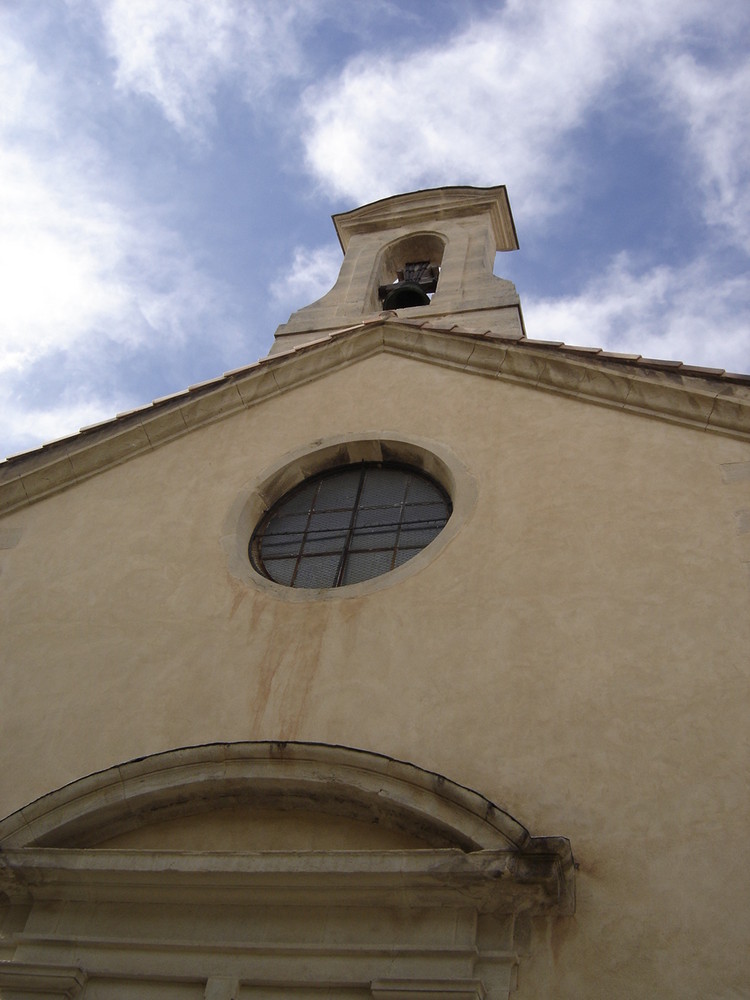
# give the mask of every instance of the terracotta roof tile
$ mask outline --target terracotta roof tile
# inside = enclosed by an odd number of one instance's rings
[[[251,364],[243,366],[224,372],[222,378],[226,380],[235,376],[244,374],[255,368],[259,367],[267,359],[263,358]]]
[[[633,361],[633,362],[638,361],[642,358],[642,355],[617,352],[602,351],[598,357],[610,359]]]
[[[185,388],[185,389],[154,399],[151,405],[154,406],[184,397],[190,394],[191,389]]]
[[[706,375],[719,377],[724,375],[724,370],[683,364],[680,371],[683,373]]]
[[[215,377],[193,384],[188,387],[188,393],[205,387],[215,385],[224,380],[224,375],[220,375]]]
[[[112,418],[107,419],[93,424],[82,426],[78,432],[83,435],[97,430],[112,424]],[[121,417],[138,411],[133,410],[116,415],[115,419],[119,419]]]
[[[674,369],[683,367],[683,362],[670,360],[641,357],[637,362],[639,365],[643,365],[664,368],[669,368]]]

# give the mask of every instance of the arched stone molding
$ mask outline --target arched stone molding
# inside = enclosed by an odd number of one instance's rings
[[[557,848],[567,841],[535,841],[518,821],[479,793],[419,767],[375,753],[325,744],[265,741],[207,745],[177,749],[134,760],[76,780],[26,806],[0,822],[0,846],[4,849],[35,847],[84,848],[153,822],[236,805],[317,811],[385,826],[416,836],[432,848],[457,848],[465,852],[487,850],[518,851]]]

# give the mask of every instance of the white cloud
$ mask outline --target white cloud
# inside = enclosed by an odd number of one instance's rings
[[[0,132],[0,372],[5,378],[0,394],[5,403],[0,420],[0,439],[30,444],[37,430],[49,437],[75,432],[81,421],[91,422],[133,403],[98,376],[97,363],[156,341],[165,349],[204,335],[209,326],[226,341],[237,335],[227,314],[227,291],[202,273],[178,237],[155,221],[148,207],[118,182],[102,151],[83,134],[71,132],[62,106],[66,89],[55,76],[47,76],[8,31],[0,36],[0,93],[11,95],[4,105]],[[49,389],[47,399],[31,374],[53,364],[78,383]]]
[[[44,81],[34,65],[29,59],[23,48],[8,32],[4,32],[0,45],[0,78],[3,84],[3,96],[0,102],[0,129],[15,129],[19,127],[34,128],[49,122],[50,114],[50,104]]]
[[[638,0],[626,5],[617,0],[522,0],[511,0],[496,15],[471,24],[451,42],[406,56],[363,55],[348,65],[340,76],[310,88],[303,99],[308,125],[304,136],[309,167],[327,190],[360,203],[403,190],[445,183],[493,184],[500,179],[513,191],[514,202],[533,223],[556,208],[572,185],[582,183],[580,172],[591,168],[569,140],[593,111],[605,112],[617,86],[630,72],[639,82],[671,73],[670,53],[677,53],[689,28],[714,30],[714,12],[700,0]]]
[[[175,341],[195,329],[197,316],[210,316],[220,298],[220,289],[200,274],[179,239],[148,218],[144,206],[98,197],[95,190],[102,185],[102,178],[78,171],[63,158],[51,163],[49,150],[41,163],[34,150],[17,147],[14,151],[0,154],[0,217],[0,283],[3,307],[0,317],[0,370],[20,368],[52,350],[67,348],[92,335],[132,346],[156,331],[162,339]]]
[[[284,272],[273,284],[271,290],[276,300],[294,308],[313,302],[330,290],[336,281],[343,259],[341,249],[334,244],[313,249],[302,247],[295,247],[292,264],[288,272]]]
[[[261,97],[275,80],[299,75],[303,61],[299,40],[309,22],[318,18],[326,4],[314,4],[306,0],[276,4],[253,0],[98,0],[109,50],[116,62],[116,82],[120,89],[153,98],[174,128],[198,139],[214,117],[214,99],[219,86],[229,80],[237,81],[251,102]]]
[[[663,80],[667,104],[687,123],[689,146],[698,169],[703,201],[701,209],[708,222],[722,227],[724,234],[750,252],[750,100],[750,63],[745,59],[741,64],[707,68],[697,64],[692,56],[684,54],[670,61]]]
[[[540,299],[526,298],[523,303],[527,335],[532,339],[559,340],[571,345],[601,347],[611,350],[741,372],[750,371],[750,346],[746,318],[750,309],[750,277],[724,277],[710,260],[700,259],[683,268],[663,266],[641,271],[627,254],[621,254],[578,294],[560,298]]]
[[[0,371],[20,368],[53,349],[71,345],[93,326],[103,324],[123,308],[124,290],[110,275],[123,228],[112,209],[87,204],[73,177],[68,185],[49,184],[32,154],[18,150],[0,154],[0,215],[4,220],[0,235],[0,284],[3,307],[0,317]]]
[[[78,429],[98,423],[111,418],[117,413],[132,408],[134,404],[130,398],[122,395],[110,396],[105,400],[96,398],[90,399],[74,394],[50,406],[25,406],[20,410],[9,393],[0,388],[0,398],[4,415],[0,424],[0,434],[3,440],[14,441],[14,453],[38,447],[40,443],[57,440],[63,436],[76,433]],[[0,460],[10,456],[0,455]]]
[[[737,370],[750,370],[747,327],[750,287],[735,256],[722,272],[720,252],[735,245],[750,251],[750,65],[736,42],[750,26],[747,4],[728,0],[720,16],[702,0],[636,0],[628,5],[614,0],[510,0],[495,15],[470,24],[450,42],[404,55],[363,54],[348,64],[340,75],[308,89],[304,96],[307,165],[324,189],[359,204],[401,191],[442,184],[507,184],[524,231],[547,226],[550,213],[567,209],[594,178],[598,152],[577,139],[595,114],[601,119],[611,115],[611,132],[621,142],[629,132],[647,131],[665,151],[669,142],[685,183],[684,200],[692,212],[697,203],[705,221],[713,225],[714,246],[682,247],[683,260],[693,253],[693,261],[680,266],[646,267],[635,255],[618,257],[611,265],[593,262],[591,283],[568,297],[523,301],[529,335]]]

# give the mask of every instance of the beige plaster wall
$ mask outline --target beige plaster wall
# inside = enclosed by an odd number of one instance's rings
[[[202,742],[264,739],[307,740],[357,746],[408,760],[473,787],[509,811],[536,835],[567,835],[579,863],[577,916],[556,922],[551,941],[533,934],[520,972],[519,997],[720,997],[748,989],[747,710],[750,637],[750,536],[742,512],[750,508],[750,481],[726,471],[750,460],[750,447],[735,440],[401,357],[380,354],[191,435],[3,519],[2,528],[18,544],[1,552],[4,720],[0,777],[0,815],[86,773],[141,755]],[[476,504],[450,543],[416,572],[366,595],[291,600],[232,575],[221,540],[228,514],[244,490],[286,454],[334,435],[380,432],[430,440],[454,454],[476,483]]]

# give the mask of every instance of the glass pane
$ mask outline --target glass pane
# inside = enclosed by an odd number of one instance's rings
[[[408,475],[405,471],[396,469],[376,469],[367,470],[359,507],[367,507],[400,504],[403,500],[405,495]]]
[[[404,509],[403,522],[413,522],[425,524],[444,524],[447,519],[447,508],[444,502],[438,503],[424,503],[412,505],[407,505]]]
[[[264,565],[267,572],[271,579],[281,584],[290,585],[296,563],[296,559],[276,559],[274,560],[265,560]]]
[[[367,508],[358,510],[355,520],[355,526],[357,529],[369,526],[386,526],[395,527],[399,525],[401,514],[401,506],[396,506]]]
[[[306,514],[298,514],[288,515],[284,512],[278,512],[270,521],[264,533],[264,538],[268,538],[274,536],[284,536],[288,537],[295,535],[300,538],[305,528],[308,518]]]
[[[362,473],[362,469],[354,469],[320,480],[320,487],[315,504],[316,511],[343,509],[351,510],[354,505]]]
[[[339,554],[345,549],[348,533],[329,533],[317,535],[313,538],[306,541],[302,551],[305,556],[317,554]]]
[[[350,549],[353,551],[362,551],[387,548],[391,550],[395,547],[398,536],[397,530],[392,528],[384,529],[378,529],[373,528],[358,532],[351,538]]]
[[[305,539],[304,553],[341,551],[345,543],[348,533],[351,515],[349,511],[327,511],[318,513],[317,511],[311,517]]]
[[[386,552],[356,553],[352,552],[348,556],[342,580],[342,585],[350,584],[367,580],[387,572],[391,569],[393,554],[390,550]]]
[[[327,555],[325,556],[302,556],[300,560],[294,583],[294,587],[305,588],[326,588],[334,586],[336,573],[340,560],[340,555]]]
[[[438,499],[442,500],[442,495],[436,486],[428,480],[418,476],[410,476],[408,492],[406,498],[408,503],[437,501]]]
[[[288,499],[282,501],[280,510],[287,514],[308,512],[311,508],[314,497],[317,490],[317,483],[313,481],[303,486]]]
[[[431,528],[420,528],[413,530],[402,530],[399,539],[399,548],[422,548],[429,544],[439,533],[441,529],[439,525]]]
[[[299,554],[301,543],[301,536],[296,535],[289,538],[282,536],[273,536],[267,537],[262,541],[260,551],[261,557],[264,561],[270,559],[277,558],[283,556],[295,556]]]

